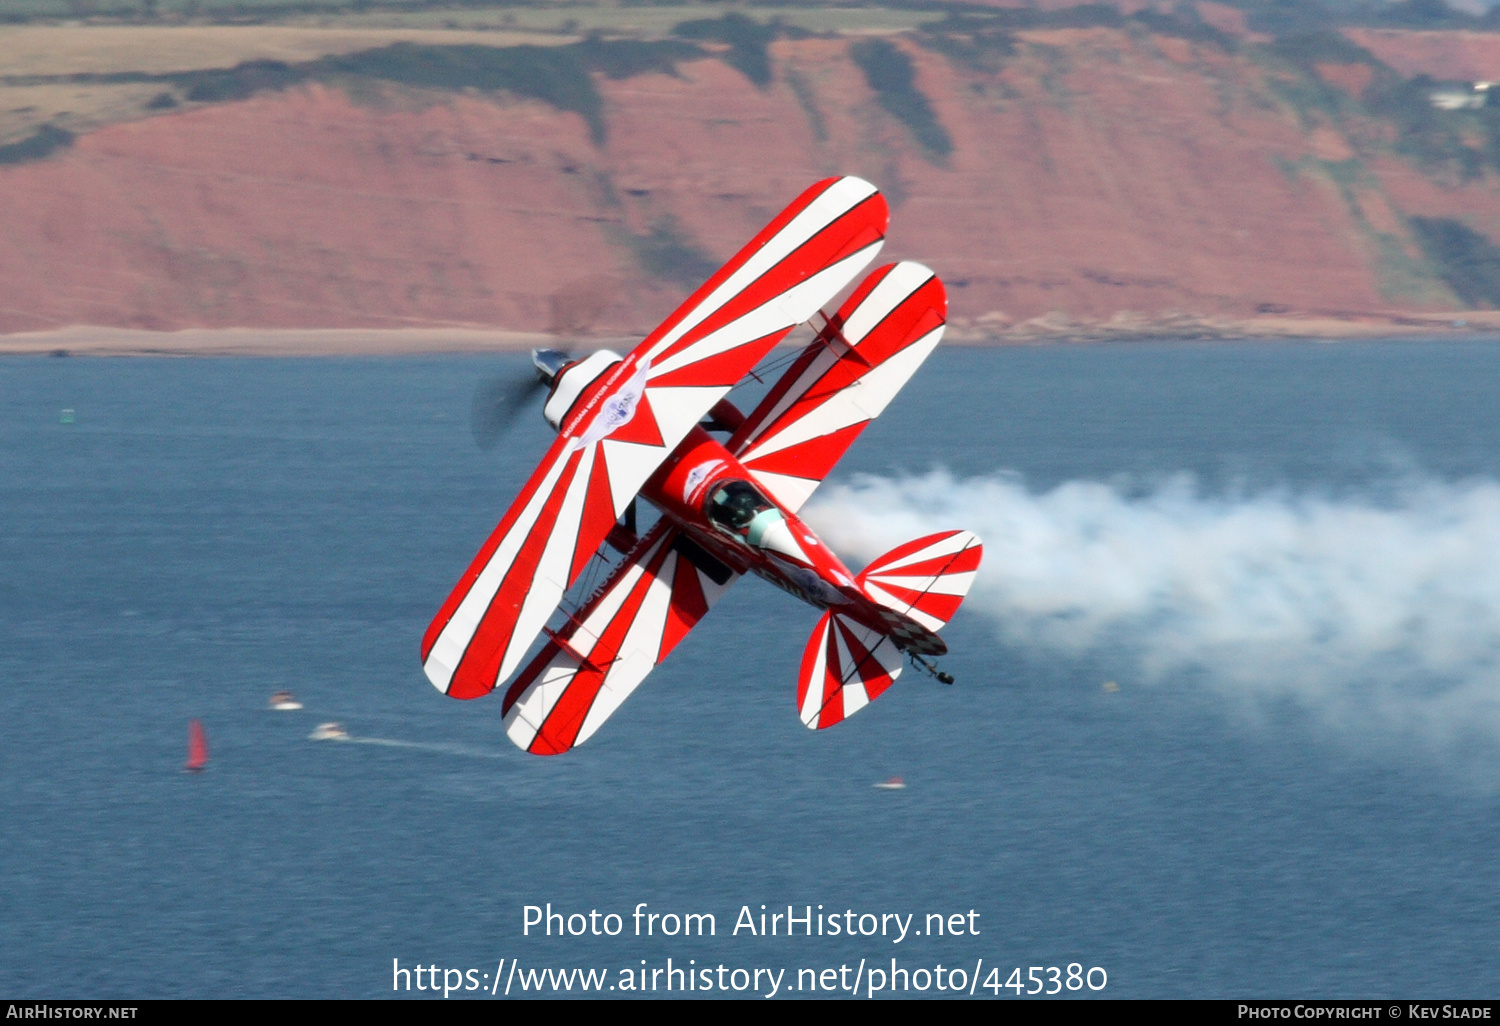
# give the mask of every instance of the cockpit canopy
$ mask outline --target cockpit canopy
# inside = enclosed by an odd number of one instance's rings
[[[725,532],[746,541],[753,546],[760,547],[767,531],[774,525],[784,522],[783,515],[774,503],[748,482],[736,479],[719,482],[711,490],[704,510],[710,522]]]

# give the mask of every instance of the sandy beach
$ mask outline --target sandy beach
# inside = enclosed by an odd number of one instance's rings
[[[259,328],[197,329],[163,332],[107,327],[76,326],[54,331],[0,335],[0,355],[113,356],[355,356],[503,352],[517,352],[560,344],[556,336],[494,330],[439,328],[409,329],[267,329]],[[566,344],[579,348],[619,344],[618,340],[602,339],[579,342],[570,339]]]
[[[641,340],[637,336],[573,338],[493,329],[445,328],[380,329],[364,328],[308,329],[198,328],[167,332],[96,326],[76,326],[50,331],[0,335],[0,355],[119,356],[202,356],[321,357],[517,352],[546,347],[580,351],[607,347],[625,352]],[[1152,319],[1120,317],[1097,323],[1048,316],[1012,324],[957,322],[950,324],[945,343],[952,345],[1000,345],[1119,341],[1310,338],[1334,341],[1438,335],[1488,335],[1500,330],[1500,311],[1463,311],[1452,313],[1399,313],[1339,316],[1270,316],[1241,320],[1181,316]]]

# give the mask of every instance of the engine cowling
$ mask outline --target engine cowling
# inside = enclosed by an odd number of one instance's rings
[[[599,350],[583,359],[563,363],[555,358],[563,355],[548,350],[533,353],[533,361],[546,383],[549,378],[552,389],[543,409],[544,417],[554,430],[558,430],[580,397],[613,366],[623,359],[620,355],[608,350]]]

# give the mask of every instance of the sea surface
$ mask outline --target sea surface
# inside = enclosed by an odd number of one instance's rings
[[[458,703],[425,681],[417,653],[424,628],[549,442],[534,410],[490,453],[470,436],[469,400],[487,375],[525,373],[522,356],[403,359],[29,359],[0,360],[0,997],[386,997],[395,967],[474,970],[486,1000],[497,968],[608,969],[607,986],[642,968],[786,969],[780,996],[795,995],[799,969],[860,969],[864,997],[874,968],[962,970],[976,997],[1016,998],[1002,983],[1032,966],[1104,970],[1064,996],[1494,998],[1500,990],[1500,600],[1489,602],[1489,497],[1500,479],[1500,342],[1173,344],[940,350],[850,452],[808,514],[832,537],[869,548],[850,532],[950,516],[985,535],[987,560],[974,596],[946,630],[951,688],[911,671],[872,706],[826,733],[803,728],[793,701],[801,652],[819,614],[757,580],[742,581],[588,744],[556,759],[524,755],[503,736],[498,697]],[[860,915],[964,915],[962,936],[759,936],[734,924],[762,907]],[[525,907],[622,915],[620,936],[524,936]],[[715,937],[634,936],[632,911],[714,914]],[[1106,552],[1111,579],[1069,564],[1061,598],[1027,557]],[[1130,590],[1166,546],[1179,556],[1129,609],[1099,602]],[[191,717],[204,722],[211,762],[198,776],[181,771]],[[1394,625],[1349,636],[1344,621],[1375,601]],[[372,744],[309,741],[325,720]],[[268,695],[292,689],[307,708],[272,713]],[[1299,608],[1316,609],[1317,630],[1286,633]],[[1428,624],[1432,603],[1459,611]]]

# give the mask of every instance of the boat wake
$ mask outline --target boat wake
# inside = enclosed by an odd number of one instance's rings
[[[497,759],[506,757],[509,753],[446,742],[424,742],[396,739],[357,736],[350,734],[340,723],[328,722],[319,725],[309,736],[309,740],[371,745],[426,751],[442,754]]]
[[[356,744],[376,745],[388,747],[411,749],[458,756],[496,759],[505,758],[509,753],[472,747],[461,744],[422,742],[383,738],[350,736],[342,740]]]

